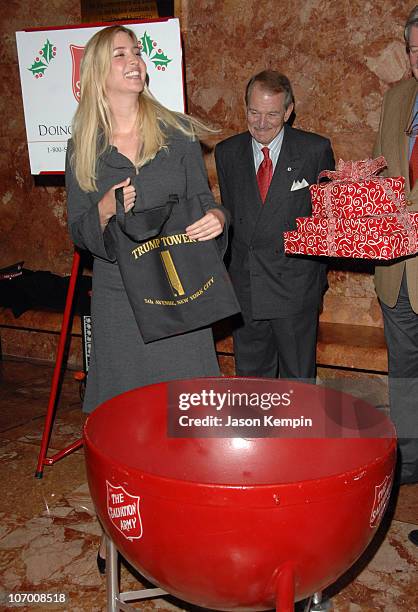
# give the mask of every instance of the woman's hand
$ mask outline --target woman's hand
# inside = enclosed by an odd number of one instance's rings
[[[186,228],[186,234],[191,238],[195,240],[202,241],[209,240],[217,237],[222,233],[225,223],[225,216],[221,210],[214,208],[208,211],[202,218]]]
[[[100,222],[102,229],[104,230],[110,219],[110,218],[116,214],[116,204],[115,191],[119,188],[123,188],[124,204],[125,213],[132,209],[135,203],[136,195],[135,187],[129,183],[132,179],[128,178],[124,181],[115,185],[108,190],[99,202],[98,206]]]

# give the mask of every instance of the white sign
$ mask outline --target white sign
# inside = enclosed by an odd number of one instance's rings
[[[49,173],[62,173],[65,168],[65,154],[67,141],[71,136],[71,124],[80,94],[80,63],[86,43],[102,26],[75,26],[70,28],[48,29],[16,32],[19,65],[30,165],[32,174]],[[158,21],[144,22],[126,22],[126,26],[132,29],[140,42],[143,58],[147,66],[150,90],[162,104],[175,111],[184,111],[184,93],[183,86],[182,53],[178,18]]]

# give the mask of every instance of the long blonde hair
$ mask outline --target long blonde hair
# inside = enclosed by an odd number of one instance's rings
[[[85,48],[80,70],[81,92],[80,101],[72,122],[72,137],[73,145],[71,163],[76,178],[82,190],[88,192],[97,191],[97,160],[110,145],[112,132],[111,114],[106,94],[105,83],[110,70],[114,36],[119,32],[127,33],[136,46],[137,38],[133,31],[123,26],[117,25],[105,28],[99,31],[90,39]],[[167,136],[163,128],[169,127],[179,130],[193,140],[199,135],[214,131],[198,120],[178,112],[171,111],[158,102],[145,84],[143,92],[139,94],[138,130],[141,134],[143,143],[136,156],[135,165],[137,170],[154,158],[160,149],[167,147]]]

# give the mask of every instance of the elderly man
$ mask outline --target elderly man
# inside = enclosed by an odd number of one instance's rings
[[[245,95],[248,131],[232,137],[218,144],[215,153],[222,203],[231,212],[233,228],[229,272],[240,303],[243,315],[243,324],[233,332],[237,375],[245,376],[295,378],[315,380],[316,370],[316,343],[319,305],[326,285],[326,270],[324,264],[312,258],[285,256],[282,233],[296,228],[296,217],[311,215],[311,202],[308,186],[317,181],[318,174],[325,169],[334,169],[334,156],[329,141],[321,136],[292,128],[286,124],[294,108],[294,99],[290,81],[283,75],[270,69],[253,76],[247,86]]]
[[[400,259],[388,265],[377,265],[375,272],[375,285],[383,313],[385,332],[389,358],[389,383],[391,416],[396,426],[399,440],[400,460],[400,483],[418,483],[418,256]],[[389,177],[400,175],[405,176],[407,197],[411,203],[410,212],[418,211],[418,141],[416,137],[418,131],[418,6],[416,6],[409,15],[404,32],[408,56],[413,76],[390,89],[384,96],[379,131],[374,152],[375,156],[384,154],[388,165],[386,173]],[[415,531],[415,542],[418,544],[418,531]]]

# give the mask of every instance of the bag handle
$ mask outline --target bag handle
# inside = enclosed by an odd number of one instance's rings
[[[126,213],[124,207],[123,187],[120,187],[115,190],[116,206],[116,220],[118,225],[122,232],[135,242],[141,242],[147,239],[157,236],[162,230],[171,215],[173,207],[179,200],[177,195],[171,194],[168,201],[164,205],[148,210],[143,210],[136,212],[132,210]]]

